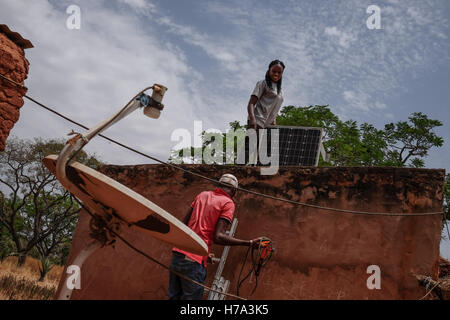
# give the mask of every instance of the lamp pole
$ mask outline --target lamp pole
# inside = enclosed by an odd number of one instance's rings
[[[74,137],[68,140],[58,157],[56,164],[56,176],[63,186],[72,194],[76,194],[83,191],[70,181],[67,175],[66,168],[71,159],[77,153],[93,138],[134,111],[139,108],[144,108],[144,114],[149,117],[157,119],[164,107],[162,100],[167,88],[159,84],[153,85],[142,90],[131,99],[125,107],[109,118],[101,122],[84,133],[78,134]],[[98,241],[94,240],[81,250],[73,260],[73,266],[77,266],[76,270],[80,270],[85,260],[103,245]],[[68,273],[61,285],[61,289],[57,300],[69,300],[76,283],[81,275],[77,274],[71,277]],[[94,212],[102,212],[103,207],[88,196],[82,203]],[[144,92],[153,88],[152,96],[148,96]],[[67,283],[73,279],[75,283]]]

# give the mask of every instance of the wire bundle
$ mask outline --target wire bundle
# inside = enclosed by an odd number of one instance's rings
[[[248,296],[247,299],[254,294],[258,284],[258,278],[260,274],[262,267],[265,266],[272,256],[274,249],[272,245],[272,240],[265,238],[260,241],[258,248],[256,249],[252,246],[249,247],[246,253],[238,278],[237,291],[236,295],[239,296],[239,292],[240,288],[246,279],[253,273],[255,277],[255,285],[251,292]],[[252,266],[246,276],[241,280],[242,272],[247,261],[248,255],[251,250],[251,260]]]

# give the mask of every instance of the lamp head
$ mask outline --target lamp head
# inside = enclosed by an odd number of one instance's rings
[[[153,84],[153,92],[151,97],[143,94],[140,98],[141,103],[145,106],[143,111],[146,116],[156,119],[159,118],[160,114],[164,107],[165,106],[161,103],[164,95],[167,90],[165,86],[158,84]]]

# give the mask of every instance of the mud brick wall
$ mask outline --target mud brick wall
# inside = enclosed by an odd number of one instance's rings
[[[20,114],[19,110],[23,106],[24,102],[22,98],[26,93],[26,89],[21,88],[12,84],[6,80],[0,78],[0,151],[4,151],[5,149],[6,140],[15,123],[18,121]],[[29,67],[29,63],[25,57],[24,50],[22,47],[9,38],[9,34],[3,33],[0,29],[0,73],[17,82],[22,84],[27,77]]]
[[[439,270],[439,247],[441,231],[441,219],[439,215],[414,217],[355,215],[297,206],[240,192],[235,196],[236,216],[239,221],[236,237],[246,239],[264,235],[274,240],[276,252],[260,274],[257,289],[251,299],[419,299],[426,293],[425,288],[419,286],[414,274],[430,275],[436,280]],[[261,176],[258,168],[194,165],[185,166],[209,177],[219,178],[222,173],[230,172],[237,176],[242,187],[271,195],[327,207],[376,212],[433,212],[442,211],[444,170],[396,168],[366,168],[282,167],[277,175]],[[115,247],[104,247],[86,261],[81,270],[81,289],[73,292],[72,299],[167,299],[168,271],[134,252],[118,240]],[[139,165],[135,166],[104,166],[101,171],[143,195],[180,219],[196,195],[201,191],[213,189],[213,185],[209,182],[163,165]],[[171,246],[138,233],[132,234],[124,228],[123,235],[137,247],[165,264],[171,264]],[[229,292],[236,293],[237,281],[247,247],[232,247],[222,275],[231,282]],[[83,211],[75,232],[67,265],[71,264],[75,256],[89,241],[89,216]],[[381,268],[381,289],[369,290],[366,285],[369,275],[366,268],[375,264]],[[211,285],[218,264],[208,266],[207,285]],[[254,280],[245,283],[239,292],[244,296],[253,289]],[[215,245],[212,250],[218,258],[224,248]],[[248,261],[244,273],[250,266]]]

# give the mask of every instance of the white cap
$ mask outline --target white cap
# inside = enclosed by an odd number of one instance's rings
[[[233,187],[238,188],[238,181],[236,177],[234,175],[230,174],[227,173],[222,175],[219,181],[223,183],[227,184]]]

